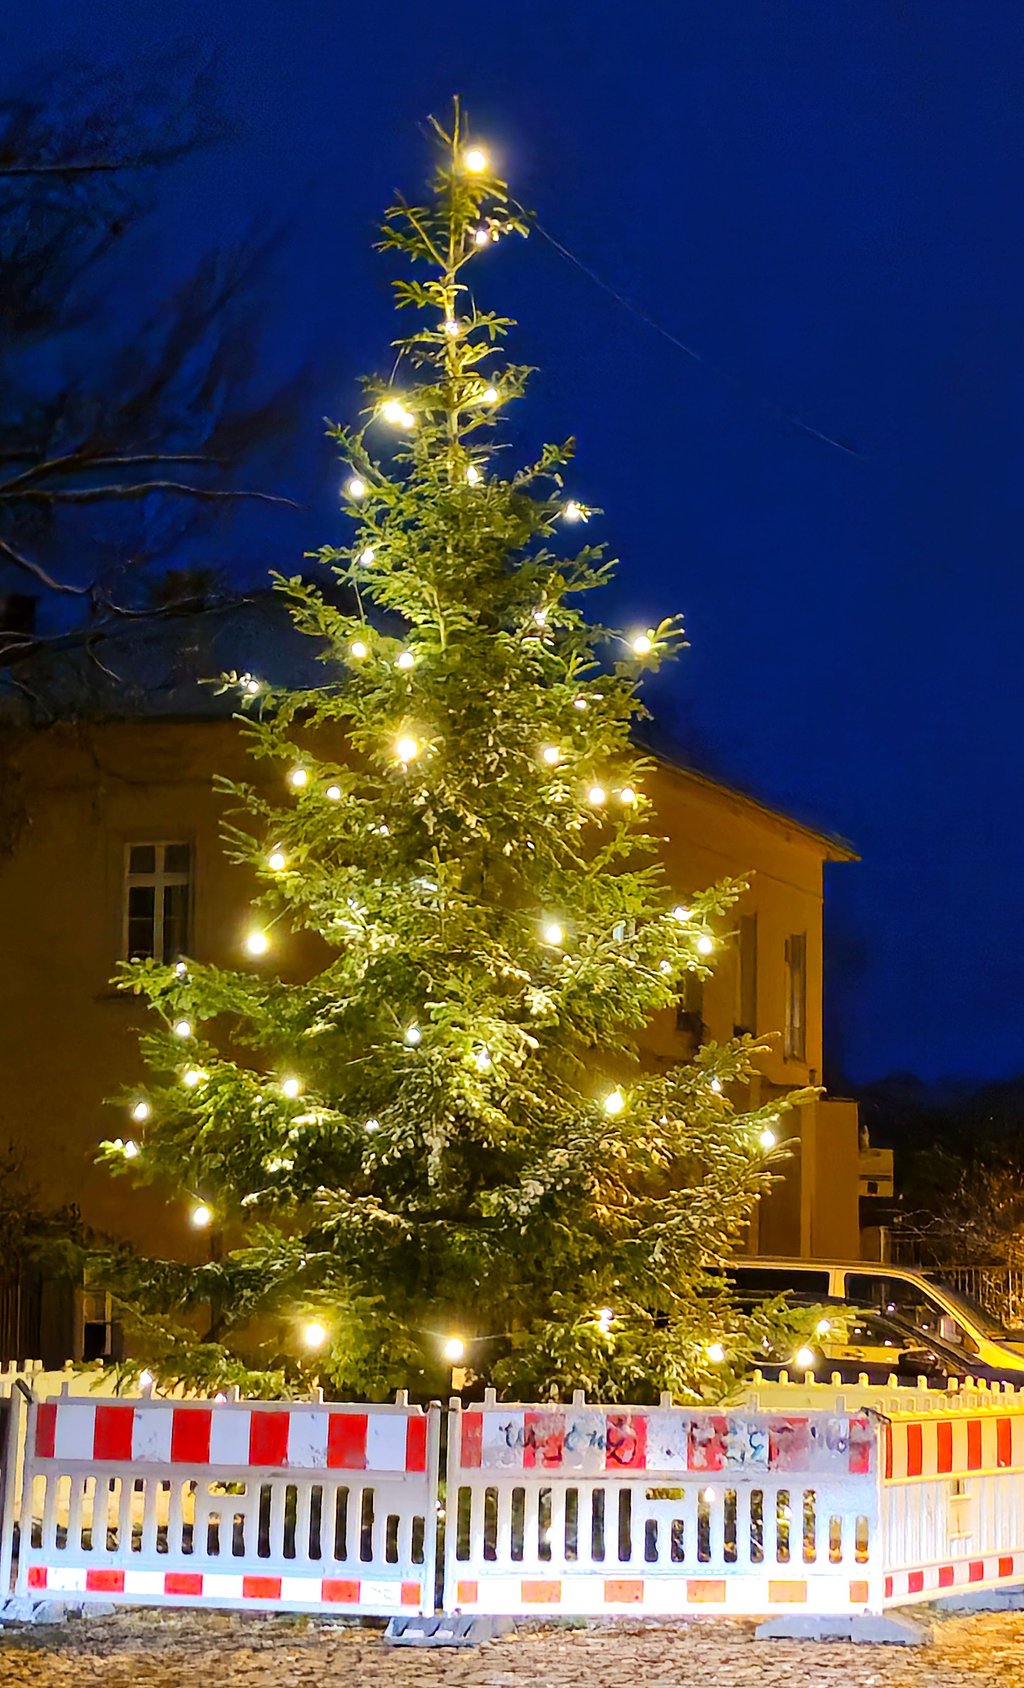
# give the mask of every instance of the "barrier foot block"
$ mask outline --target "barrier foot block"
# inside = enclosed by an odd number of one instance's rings
[[[441,1615],[433,1617],[394,1618],[389,1621],[383,1638],[389,1645],[423,1647],[471,1647],[480,1645],[510,1632],[514,1627],[513,1619],[506,1617]]]
[[[959,1589],[952,1593],[940,1590],[936,1590],[936,1600],[941,1602],[941,1610],[949,1612],[970,1612],[1016,1610],[1024,1609],[1024,1584],[974,1591]]]
[[[806,1614],[768,1619],[758,1625],[754,1636],[758,1640],[850,1641],[858,1643],[910,1646],[925,1645],[931,1641],[931,1627],[894,1611],[883,1614],[863,1614],[830,1616]]]
[[[69,1602],[58,1598],[34,1599],[30,1596],[11,1596],[0,1607],[0,1627],[7,1624],[57,1625],[64,1622],[69,1614]]]

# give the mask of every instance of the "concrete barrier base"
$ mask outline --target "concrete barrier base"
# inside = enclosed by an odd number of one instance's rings
[[[755,1638],[759,1640],[776,1640],[849,1641],[859,1643],[911,1646],[928,1644],[931,1640],[931,1628],[927,1623],[896,1612],[875,1615],[871,1614],[844,1616],[796,1615],[767,1619],[757,1627]]]

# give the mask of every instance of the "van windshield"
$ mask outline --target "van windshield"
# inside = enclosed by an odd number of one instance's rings
[[[941,1287],[944,1295],[968,1317],[982,1334],[994,1340],[1004,1339],[1008,1336],[1020,1337],[1024,1333],[1009,1330],[971,1295],[949,1283],[940,1271],[927,1271],[923,1275],[931,1282]]]

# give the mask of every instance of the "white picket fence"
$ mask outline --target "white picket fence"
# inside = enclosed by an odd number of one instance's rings
[[[438,1408],[291,1403],[88,1400],[65,1396],[27,1406],[16,1593],[169,1605],[205,1605],[380,1615],[433,1612],[440,1415]]]

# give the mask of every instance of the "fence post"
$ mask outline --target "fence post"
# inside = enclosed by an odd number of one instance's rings
[[[24,1409],[22,1390],[15,1386],[11,1390],[7,1405],[7,1421],[2,1460],[2,1490],[0,1494],[0,1603],[6,1599],[11,1591],[20,1433]]]

